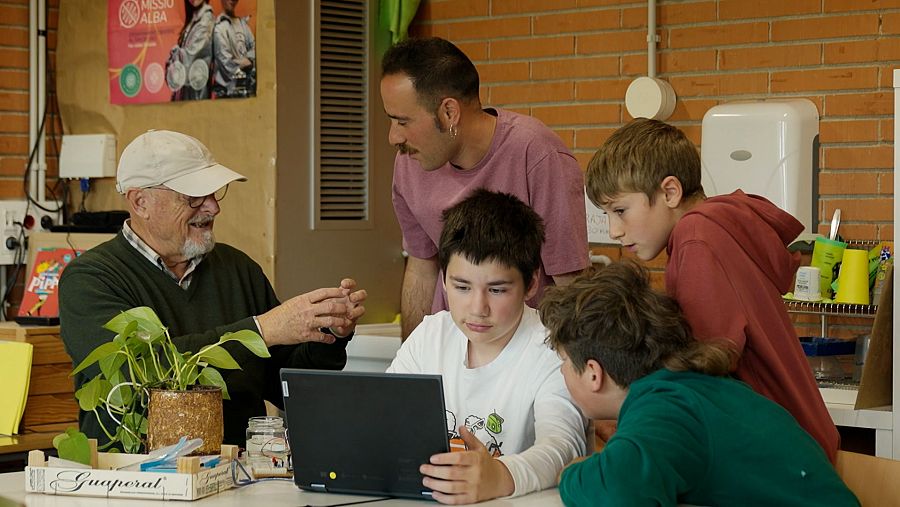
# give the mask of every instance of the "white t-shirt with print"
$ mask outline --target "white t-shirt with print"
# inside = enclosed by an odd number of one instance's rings
[[[512,339],[493,361],[479,368],[467,368],[467,339],[453,321],[447,310],[426,317],[403,344],[387,372],[392,373],[442,374],[448,429],[451,438],[458,437],[457,428],[464,423],[509,470],[515,482],[514,497],[557,485],[558,472],[572,460],[587,453],[587,422],[572,402],[559,369],[561,362],[557,354],[544,344],[546,332],[535,309],[525,306],[521,321]]]

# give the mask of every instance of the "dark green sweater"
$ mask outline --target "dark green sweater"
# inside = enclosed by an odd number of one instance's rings
[[[755,392],[744,382],[690,372],[674,372],[662,369],[633,382],[620,411],[617,431],[602,451],[564,470],[559,485],[560,495],[566,506],[651,506],[679,504],[745,506],[858,506],[859,502],[838,475],[821,447],[784,408]]]
[[[217,244],[197,267],[187,290],[134,249],[120,233],[113,239],[90,250],[71,262],[64,271],[59,284],[61,337],[76,366],[95,348],[115,336],[101,326],[122,311],[139,306],[151,306],[168,329],[178,350],[195,352],[204,346],[216,342],[223,333],[247,329],[257,331],[253,316],[262,314],[279,304],[273,289],[258,264],[238,250],[225,244]],[[243,370],[220,370],[227,384],[231,400],[224,401],[225,443],[244,445],[248,417],[266,414],[263,399],[282,407],[279,368],[342,369],[346,362],[346,341],[338,340],[337,344],[304,343],[299,345],[269,347],[272,358],[262,359],[252,354],[239,344],[231,343],[225,345]],[[107,441],[92,412],[80,412],[80,425],[83,432],[103,443]],[[76,389],[99,373],[96,365],[75,376]],[[114,431],[114,423],[107,418],[103,421],[109,431]]]

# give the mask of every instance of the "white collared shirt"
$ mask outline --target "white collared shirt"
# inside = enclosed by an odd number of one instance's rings
[[[136,234],[130,226],[130,218],[124,222],[122,231],[124,237],[132,247],[133,247],[147,259],[167,274],[183,289],[188,290],[192,277],[192,275],[199,263],[203,260],[204,256],[202,255],[190,259],[186,268],[184,275],[180,277],[167,267],[161,256]]]

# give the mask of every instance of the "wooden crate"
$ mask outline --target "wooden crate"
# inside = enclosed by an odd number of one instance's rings
[[[0,339],[29,342],[34,346],[29,390],[22,422],[20,426],[20,434],[35,432],[61,432],[70,426],[78,427],[78,404],[74,397],[74,380],[68,376],[72,369],[72,360],[65,351],[59,333],[59,326],[23,326],[13,322],[0,322]]]
[[[25,469],[25,491],[55,495],[90,496],[95,497],[190,501],[221,492],[233,487],[235,479],[231,463],[237,459],[238,447],[224,444],[221,449],[221,461],[213,468],[201,468],[199,456],[178,458],[176,473],[163,472],[120,470],[126,466],[133,465],[148,459],[146,454],[96,453],[96,441],[92,440],[92,468],[72,468],[63,463],[52,463],[45,459],[44,453],[37,450],[29,452],[28,465]]]

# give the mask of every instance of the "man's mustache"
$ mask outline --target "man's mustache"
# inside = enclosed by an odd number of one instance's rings
[[[188,222],[192,225],[204,226],[214,221],[215,216],[211,215],[198,215]]]
[[[412,155],[418,153],[418,151],[412,148],[407,144],[405,143],[400,143],[402,144],[397,144],[396,147],[401,154],[405,154]]]

